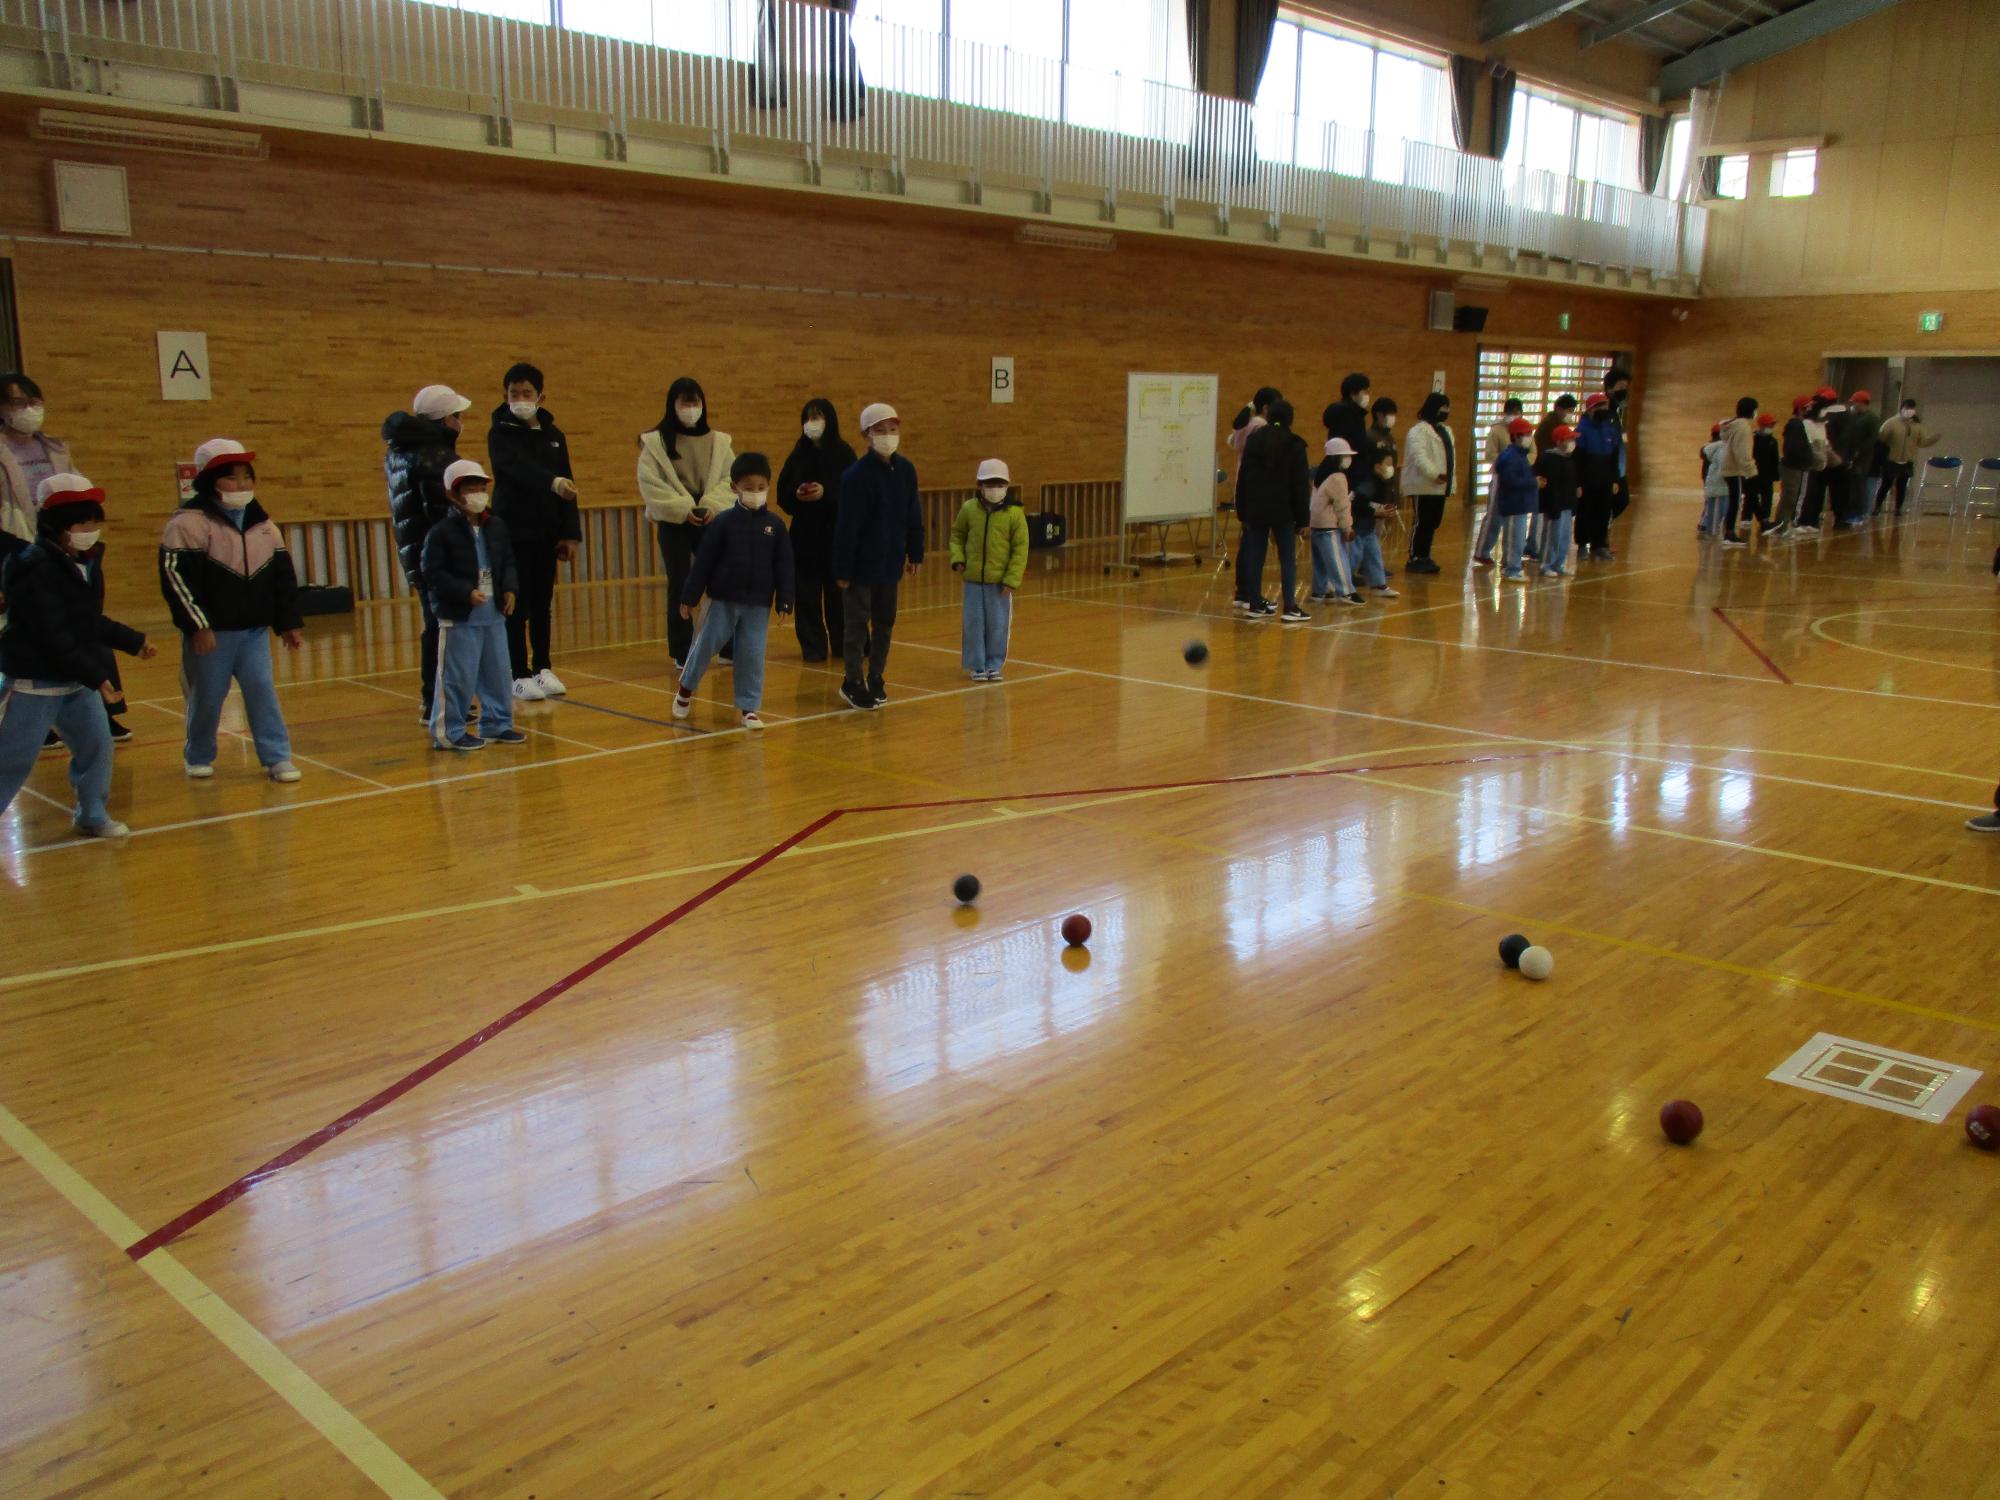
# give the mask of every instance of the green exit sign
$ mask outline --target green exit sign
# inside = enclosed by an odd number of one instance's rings
[[[1935,333],[1941,331],[1944,321],[1944,314],[1940,311],[1924,311],[1919,314],[1919,330],[1926,333]]]
[[[1559,313],[1559,329],[1565,332],[1569,331],[1571,324],[1571,314],[1567,311]]]

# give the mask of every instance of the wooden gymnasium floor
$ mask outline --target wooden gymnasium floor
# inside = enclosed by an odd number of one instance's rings
[[[963,682],[947,578],[934,566],[908,597],[885,713],[853,715],[775,632],[764,738],[723,731],[712,677],[693,732],[671,727],[660,593],[639,587],[565,592],[558,661],[574,696],[529,718],[533,743],[464,760],[427,753],[415,722],[406,622],[319,623],[284,692],[307,781],[277,789],[251,775],[240,740],[212,785],[181,779],[171,665],[136,670],[138,740],[119,754],[115,808],[142,831],[123,849],[68,842],[57,760],[1,828],[7,947],[0,987],[0,1316],[5,1496],[897,1497],[914,1496],[2000,1496],[2000,1163],[1938,1126],[1765,1080],[1821,1030],[1988,1071],[1974,1098],[2000,1094],[2000,996],[1993,969],[2000,846],[1961,831],[2000,771],[2000,600],[1986,571],[1994,537],[1941,520],[1727,557],[1697,556],[1692,501],[1658,500],[1616,565],[1517,593],[1490,577],[1403,580],[1405,599],[1290,630],[1229,621],[1227,581],[1206,567],[1107,583],[1089,549],[1035,566],[1004,686]],[[1556,976],[1539,987],[1498,967],[1494,940],[1514,928],[1554,948]],[[1653,1116],[1674,1095],[1698,1100],[1710,1124],[1693,1150],[1663,1145]],[[1055,936],[1068,911],[1096,921],[1086,963]],[[948,884],[962,870],[986,882],[976,911],[955,911]],[[1192,635],[1215,643],[1205,671],[1180,660]]]

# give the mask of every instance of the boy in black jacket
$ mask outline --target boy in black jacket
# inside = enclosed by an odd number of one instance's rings
[[[1544,544],[1539,554],[1540,576],[1547,578],[1567,577],[1574,511],[1580,486],[1574,456],[1577,435],[1573,428],[1559,424],[1548,431],[1550,446],[1539,453],[1533,467],[1542,482],[1538,504],[1543,523]]]
[[[734,657],[734,699],[746,731],[763,730],[760,709],[769,616],[774,598],[779,615],[791,615],[795,603],[795,573],[792,546],[784,524],[767,509],[771,482],[770,461],[761,453],[747,452],[734,459],[730,476],[736,495],[736,506],[719,514],[703,531],[698,551],[682,590],[681,617],[690,618],[705,591],[710,600],[684,668],[671,712],[675,721],[688,718],[694,693],[712,657],[727,648]]]
[[[1746,503],[1762,530],[1770,529],[1773,519],[1774,498],[1781,473],[1781,454],[1779,442],[1773,430],[1777,419],[1771,412],[1760,412],[1752,442],[1753,456],[1757,472],[1745,485]]]
[[[510,745],[523,743],[526,737],[514,728],[505,620],[516,608],[517,577],[506,523],[488,514],[491,480],[475,461],[458,459],[441,476],[452,511],[430,529],[424,540],[421,569],[432,612],[439,622],[438,680],[433,695],[432,736],[435,747],[464,753],[483,749],[488,740]],[[469,700],[476,690],[481,704],[482,734],[472,734],[467,727]]]
[[[394,536],[401,565],[422,609],[421,672],[422,722],[430,725],[437,674],[438,626],[421,573],[422,550],[429,530],[450,511],[441,480],[445,469],[457,459],[456,444],[470,400],[443,385],[429,385],[416,392],[410,411],[390,414],[380,430],[386,446],[384,462]]]
[[[551,609],[559,562],[573,561],[580,550],[581,537],[576,488],[565,436],[542,405],[543,372],[525,361],[509,368],[504,379],[505,403],[494,411],[488,438],[489,456],[495,478],[493,512],[507,524],[520,586],[516,610],[507,618],[506,631],[516,699],[538,701],[563,695],[567,688],[551,669]]]
[[[104,616],[101,536],[104,493],[78,474],[60,473],[45,478],[37,489],[36,541],[9,558],[5,572],[6,616],[0,627],[0,812],[10,805],[26,782],[51,728],[71,753],[69,776],[78,801],[71,826],[88,837],[123,837],[131,830],[108,815],[113,743],[105,706],[122,697],[111,676],[113,649],[149,659],[158,653],[139,633]]]

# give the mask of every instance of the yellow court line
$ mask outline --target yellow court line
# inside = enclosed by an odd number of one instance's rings
[[[390,1500],[444,1500],[442,1494],[280,1349],[169,1252],[162,1249],[136,1263],[141,1270],[377,1486]],[[121,1262],[128,1259],[122,1249],[142,1238],[145,1232],[14,1114],[0,1106],[0,1138],[56,1192],[111,1241]]]

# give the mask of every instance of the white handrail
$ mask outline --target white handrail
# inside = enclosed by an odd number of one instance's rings
[[[1314,165],[1267,159],[1258,152],[1259,120],[1249,104],[911,27],[866,23],[800,0],[713,0],[707,51],[580,29],[428,0],[0,0],[0,25],[37,31],[51,60],[172,54],[220,78],[286,82],[385,100],[454,103],[506,124],[519,115],[573,114],[601,122],[616,140],[651,131],[706,140],[722,170],[740,140],[793,150],[817,172],[829,151],[889,170],[899,186],[914,161],[964,172],[974,189],[1004,181],[1036,188],[1047,206],[1058,193],[1100,196],[1109,215],[1130,204],[1171,214],[1205,206],[1220,218],[1306,225],[1324,235],[1557,258],[1674,278],[1698,276],[1706,229],[1705,208],[1610,185],[1524,169],[1434,143],[1388,139],[1299,116],[1263,116],[1264,130]],[[672,0],[676,18],[698,17],[702,0]]]

